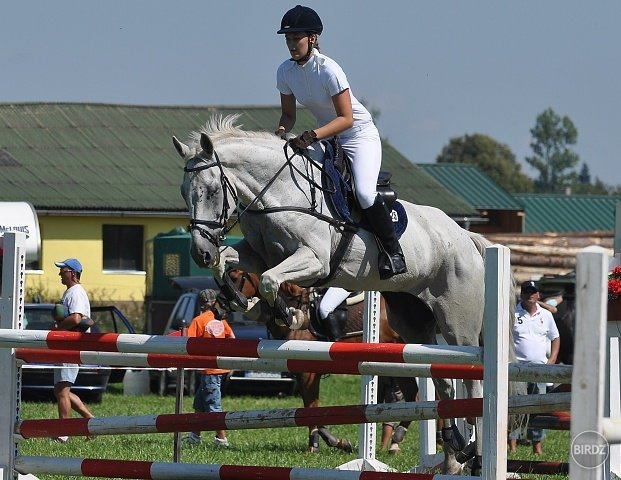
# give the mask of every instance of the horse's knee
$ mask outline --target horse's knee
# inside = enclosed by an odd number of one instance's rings
[[[261,277],[259,288],[262,297],[267,300],[269,304],[273,306],[275,301],[278,294],[279,286],[280,286],[278,280],[274,278],[268,273],[266,271]]]

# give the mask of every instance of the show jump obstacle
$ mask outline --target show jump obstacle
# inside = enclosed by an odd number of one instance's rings
[[[508,378],[541,378],[547,374],[567,379],[567,367],[543,371],[516,368],[508,363],[510,269],[508,248],[492,246],[486,251],[486,279],[484,328],[486,348],[412,345],[361,344],[355,347],[326,342],[228,340],[226,345],[194,339],[139,335],[93,334],[21,331],[24,288],[23,234],[5,234],[2,296],[0,300],[0,366],[6,373],[6,388],[0,390],[0,400],[4,404],[0,426],[0,480],[14,478],[15,472],[63,474],[81,476],[168,479],[181,477],[236,480],[257,478],[292,479],[330,478],[341,479],[469,479],[480,478],[492,480],[506,477],[507,462],[506,449],[507,412],[554,411],[567,408],[570,394],[561,394],[508,397]],[[423,377],[442,375],[479,379],[483,362],[484,399],[401,403],[394,406],[357,405],[272,411],[97,418],[90,420],[20,420],[19,361],[59,361],[59,355],[72,361],[116,365],[190,365],[204,367],[208,364],[232,365],[238,362],[261,369],[290,370],[317,368],[330,371],[346,368],[348,373],[374,375],[379,371],[399,371],[408,375],[415,371]],[[164,432],[222,428],[237,429],[299,426],[330,417],[330,424],[359,423],[472,415],[483,416],[483,477],[452,476],[423,474],[221,465],[204,465],[130,461],[20,456],[15,434],[28,438],[60,435],[111,434]],[[621,440],[612,420],[601,420],[603,408],[590,415],[583,415],[581,404],[577,417],[585,421],[595,419],[596,426],[610,441]],[[593,253],[579,258],[579,265],[591,265]],[[592,278],[605,274],[602,269],[593,269]],[[598,400],[591,404],[603,403],[603,393],[598,393]],[[439,363],[458,364],[462,366],[441,367]],[[588,380],[596,382],[591,369]],[[572,478],[597,478],[575,476],[572,464]],[[601,315],[605,314],[605,306],[599,305]],[[572,421],[572,438],[577,423]],[[598,312],[588,307],[589,314]]]

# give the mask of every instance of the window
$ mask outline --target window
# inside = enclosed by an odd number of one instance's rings
[[[103,225],[102,237],[103,241],[103,266],[104,270],[143,271],[143,225]]]

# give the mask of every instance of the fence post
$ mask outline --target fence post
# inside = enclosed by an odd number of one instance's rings
[[[0,294],[0,328],[12,329],[21,328],[24,309],[25,277],[26,237],[24,233],[10,233],[6,232],[3,241],[2,286]],[[3,347],[0,351],[0,369],[3,373],[3,388],[0,388],[0,405],[4,406],[0,410],[0,480],[14,479],[14,462],[18,452],[17,445],[14,440],[15,423],[19,419],[21,374],[15,363],[15,349]]]
[[[507,477],[507,458],[508,398],[509,330],[511,317],[509,298],[511,291],[510,249],[499,244],[486,248],[485,275],[484,341],[483,426],[482,438],[483,448],[483,458],[482,479],[487,480],[495,480]]]
[[[576,267],[576,310],[575,341],[572,383],[571,411],[573,412],[570,433],[570,479],[599,480],[604,478],[604,465],[581,465],[578,448],[582,446],[583,442],[588,442],[588,447],[604,445],[605,441],[601,436],[602,418],[604,410],[604,398],[606,367],[606,325],[608,257],[602,247],[587,247],[578,253]]]

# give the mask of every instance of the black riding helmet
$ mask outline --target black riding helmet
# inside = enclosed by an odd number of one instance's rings
[[[323,32],[323,25],[319,16],[312,8],[300,5],[296,5],[295,7],[286,12],[281,21],[281,28],[277,32],[277,34],[284,34],[290,32],[307,32],[319,35]]]

